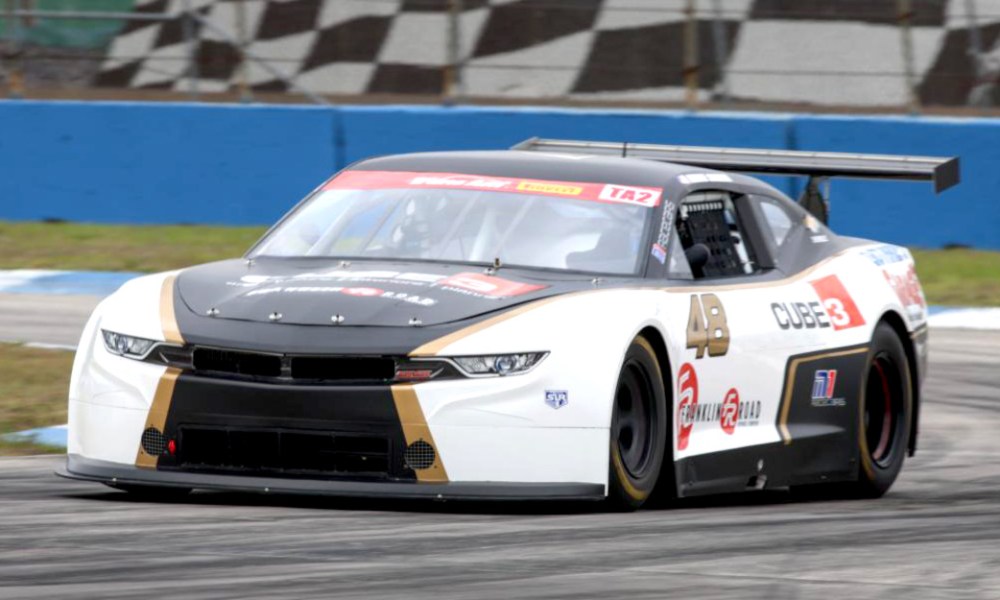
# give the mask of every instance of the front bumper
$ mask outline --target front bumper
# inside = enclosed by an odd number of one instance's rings
[[[69,454],[65,466],[56,471],[57,475],[71,479],[98,482],[114,486],[140,485],[258,493],[318,495],[345,497],[372,497],[406,499],[519,501],[564,500],[602,500],[605,496],[604,485],[591,483],[522,483],[500,482],[461,482],[439,483],[379,482],[277,478],[250,476],[151,470]]]

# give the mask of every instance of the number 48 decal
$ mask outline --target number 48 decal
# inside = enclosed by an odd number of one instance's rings
[[[703,358],[706,350],[709,356],[722,356],[726,354],[729,348],[730,338],[724,307],[716,295],[712,294],[691,295],[691,305],[687,329],[687,348],[696,348],[696,358]]]

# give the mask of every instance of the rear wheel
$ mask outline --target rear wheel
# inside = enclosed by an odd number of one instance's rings
[[[638,336],[631,344],[626,353],[617,384],[612,410],[608,501],[611,506],[620,510],[635,510],[644,504],[656,486],[664,459],[667,431],[666,397],[661,371],[653,348],[644,337]]]
[[[856,492],[863,497],[879,497],[888,491],[900,472],[906,455],[913,411],[913,393],[907,357],[903,345],[895,331],[887,323],[880,323],[874,332],[859,410],[859,444],[861,467],[856,485]]]
[[[863,498],[877,498],[885,494],[895,481],[902,467],[907,450],[913,407],[913,392],[906,352],[894,328],[883,322],[876,326],[862,379],[862,385],[858,413],[858,446],[860,467],[857,478],[853,481],[817,486],[805,486],[810,496],[822,491],[824,495]]]

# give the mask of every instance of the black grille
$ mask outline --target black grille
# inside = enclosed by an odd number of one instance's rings
[[[414,470],[421,470],[429,468],[433,465],[436,457],[435,449],[428,443],[422,440],[418,440],[407,447],[404,453],[404,459],[407,466]]]
[[[152,427],[143,431],[141,438],[141,446],[146,453],[152,456],[158,456],[164,453],[166,446],[166,440],[162,432]]]
[[[169,356],[170,364],[182,368],[192,368],[200,374],[208,376],[228,376],[261,380],[275,379],[284,382],[320,383],[329,382],[349,382],[363,384],[380,384],[394,381],[396,370],[396,361],[393,357],[371,356],[331,356],[267,354],[249,351],[196,347],[189,351],[189,361],[183,360],[183,356]]]
[[[265,473],[280,475],[352,475],[385,476],[389,473],[391,445],[386,437],[369,435],[345,434],[318,431],[181,427],[178,449],[178,462],[182,468]]]
[[[388,381],[393,379],[395,375],[395,362],[392,358],[374,357],[335,357],[313,356],[298,356],[291,359],[291,374],[294,379],[302,379],[332,381]]]
[[[225,373],[255,377],[279,377],[281,373],[282,361],[281,356],[265,354],[206,348],[196,348],[193,353],[193,365],[195,370]]]

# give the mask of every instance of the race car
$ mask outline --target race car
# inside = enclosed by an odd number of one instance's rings
[[[103,301],[90,317],[76,354],[69,396],[68,460],[59,474],[156,497],[195,489],[439,499],[599,499],[621,509],[637,509],[650,499],[789,487],[876,497],[888,491],[917,442],[920,390],[927,357],[927,308],[910,253],[903,247],[836,235],[825,225],[827,198],[820,192],[827,177],[933,180],[938,192],[959,183],[958,159],[839,154],[530,139],[510,150],[424,153],[365,159],[334,175],[282,218],[243,257],[134,279]],[[800,202],[744,172],[809,177]]]

